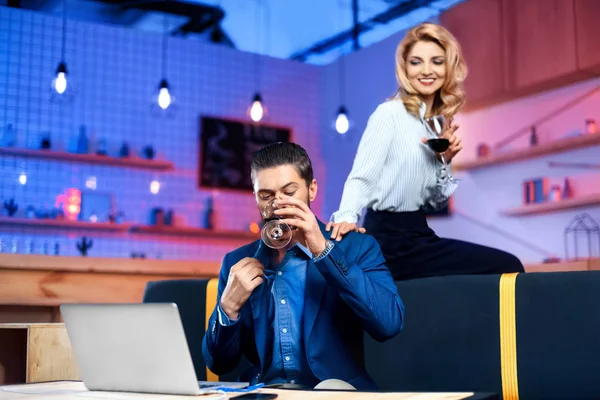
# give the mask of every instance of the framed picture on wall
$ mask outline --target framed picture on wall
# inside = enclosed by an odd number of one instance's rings
[[[252,191],[252,186],[250,176],[250,164],[253,153],[269,143],[276,142],[288,142],[292,140],[292,133],[291,128],[253,123],[249,122],[205,116],[201,116],[200,121],[199,150],[199,187],[203,188],[224,189],[230,189],[246,191]]]

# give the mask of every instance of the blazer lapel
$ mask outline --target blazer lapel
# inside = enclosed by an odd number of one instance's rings
[[[253,321],[255,341],[257,350],[260,359],[261,367],[261,371],[266,366],[266,356],[268,353],[268,338],[270,334],[269,327],[269,310],[271,302],[270,284],[269,279],[266,275],[262,284],[254,290],[250,297]],[[266,267],[270,264],[270,259],[268,253],[261,242],[254,256],[257,259]]]
[[[305,291],[304,318],[304,323],[303,332],[305,348],[309,349],[308,342],[317,317],[317,315],[321,305],[326,286],[326,280],[318,270],[312,260],[308,264]],[[322,232],[326,239],[329,240],[331,232],[325,232],[325,225],[318,221]]]

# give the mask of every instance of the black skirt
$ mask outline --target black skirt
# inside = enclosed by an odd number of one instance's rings
[[[510,272],[524,272],[522,262],[512,254],[496,249],[460,240],[440,238],[435,233],[428,225],[423,211],[407,212],[397,212],[375,211],[369,209],[365,217],[364,226],[368,234],[374,236],[380,246],[388,267],[395,280],[403,280],[435,276],[465,274],[498,274]]]

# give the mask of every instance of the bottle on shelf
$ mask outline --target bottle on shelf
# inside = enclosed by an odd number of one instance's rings
[[[0,139],[0,146],[5,147],[12,147],[16,145],[17,139],[17,132],[14,127],[12,123],[8,123],[3,130],[2,135]]]
[[[77,153],[82,154],[87,154],[89,150],[89,146],[88,139],[86,131],[86,126],[82,125],[79,130],[79,134],[77,144]]]

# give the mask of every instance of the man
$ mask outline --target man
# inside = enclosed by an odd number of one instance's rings
[[[251,163],[252,183],[259,211],[276,200],[275,214],[294,229],[292,241],[283,249],[272,249],[259,240],[227,254],[224,258],[219,277],[217,306],[210,319],[203,343],[203,354],[207,367],[218,375],[234,370],[243,354],[253,366],[241,378],[254,384],[262,381],[267,384],[288,383],[312,387],[327,379],[340,379],[360,390],[376,390],[375,384],[365,371],[363,348],[363,332],[367,331],[376,340],[383,341],[393,337],[402,329],[404,307],[377,243],[371,236],[353,232],[334,244],[322,223],[311,213],[310,202],[316,198],[318,186],[313,176],[312,164],[306,152],[301,146],[291,143],[272,143],[255,153]]]

